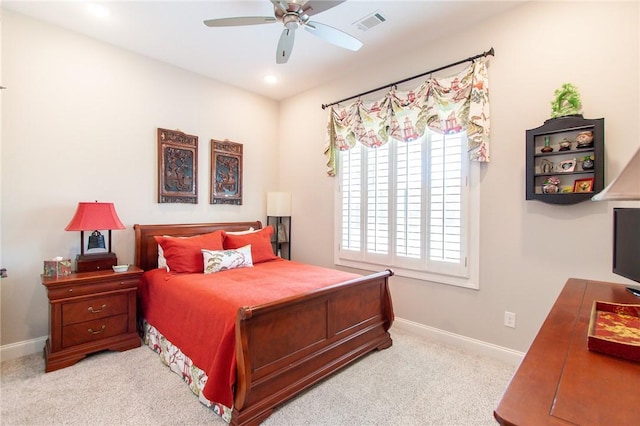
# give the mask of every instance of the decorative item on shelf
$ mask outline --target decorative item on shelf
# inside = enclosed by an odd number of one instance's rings
[[[577,142],[576,148],[581,149],[593,147],[593,145],[594,135],[592,131],[583,131],[585,132],[580,132],[576,137],[576,144]]]
[[[572,193],[573,191],[573,187],[569,185],[565,185],[561,187],[561,193]]]
[[[559,190],[560,179],[554,176],[552,176],[545,179],[543,183],[542,188],[542,192],[546,194],[551,194],[558,193],[560,189]]]
[[[592,192],[593,190],[594,178],[586,178],[584,179],[576,179],[574,182],[574,187],[573,192],[579,193]]]
[[[65,229],[68,231],[80,231],[80,244],[81,252],[76,259],[76,272],[84,272],[110,268],[118,263],[115,253],[111,252],[111,230],[125,229],[125,227],[117,216],[113,203],[97,202],[79,202],[75,214]],[[93,231],[89,239],[87,253],[85,253],[84,246],[84,231]],[[104,238],[98,230],[108,230],[108,248],[104,243]]]
[[[545,174],[552,173],[554,169],[554,163],[546,159],[544,159],[540,161],[540,169],[541,173]]]
[[[575,170],[576,160],[575,158],[573,159],[564,160],[558,163],[558,172],[565,172],[563,173],[572,172]]]
[[[636,152],[617,177],[599,193],[592,197],[592,201],[615,200],[640,200],[640,147]]]
[[[566,151],[571,149],[571,147],[572,141],[565,137],[565,138],[562,139],[559,144],[560,146],[559,151]]]
[[[594,166],[594,156],[590,155],[591,156],[586,156],[581,159],[582,163],[582,169],[585,170],[593,170]]]
[[[548,136],[544,136],[544,147],[540,149],[542,153],[548,153],[553,151],[554,149],[554,148],[550,146],[550,137]]]
[[[581,109],[582,107],[579,93],[576,87],[569,83],[565,83],[558,89],[554,93],[555,98],[551,104],[552,109],[551,114],[552,119],[565,116],[576,116],[581,115]]]

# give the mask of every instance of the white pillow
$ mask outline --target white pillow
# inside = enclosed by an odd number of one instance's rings
[[[204,266],[204,274],[209,274],[225,270],[238,268],[249,267],[253,267],[251,252],[251,245],[247,245],[237,249],[225,250],[210,250],[202,249]]]
[[[225,231],[226,234],[237,235],[242,235],[257,232],[253,227],[251,227],[247,230],[243,231]]]
[[[158,268],[163,268],[169,271],[169,268],[166,261],[163,250],[160,244],[158,244],[158,258],[157,263]]]

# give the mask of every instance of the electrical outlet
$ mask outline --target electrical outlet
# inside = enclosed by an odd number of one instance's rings
[[[514,328],[516,327],[516,314],[512,312],[505,311],[504,314],[504,326]]]

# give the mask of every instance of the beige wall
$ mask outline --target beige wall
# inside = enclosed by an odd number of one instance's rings
[[[415,51],[349,69],[340,80],[278,103],[8,12],[2,18],[2,84],[10,88],[2,92],[1,211],[1,264],[9,269],[9,278],[1,280],[1,344],[5,346],[44,336],[47,331],[47,298],[39,280],[43,260],[58,255],[73,257],[79,250],[78,234],[64,231],[78,201],[113,201],[128,230],[113,232],[114,249],[123,263],[133,261],[133,224],[264,219],[264,192],[275,189],[293,192],[293,256],[297,260],[328,266],[333,265],[333,180],[326,177],[323,155],[327,115],[319,105],[440,66],[494,47],[497,55],[490,60],[492,119],[492,162],[482,167],[480,291],[396,277],[391,280],[396,316],[429,327],[521,351],[526,350],[567,277],[581,277],[628,282],[610,273],[611,208],[640,203],[583,203],[573,206],[555,206],[524,200],[524,132],[548,119],[553,91],[567,81],[580,88],[586,118],[605,117],[607,182],[612,179],[639,145],[639,3],[534,2]],[[199,205],[157,204],[156,200],[156,127],[177,128],[199,136]],[[245,143],[245,204],[241,207],[208,205],[209,141],[212,137]],[[502,319],[505,309],[517,313],[517,329],[504,328]]]
[[[39,278],[44,260],[58,255],[73,258],[79,251],[79,233],[64,231],[79,201],[112,201],[127,230],[113,232],[113,248],[121,263],[132,263],[134,247],[133,224],[138,223],[174,223],[265,219],[265,193],[277,188],[276,150],[278,114],[277,102],[211,80],[7,11],[2,12],[2,84],[9,88],[1,93],[3,105],[2,150],[2,266],[8,269],[9,277],[1,281],[1,344],[6,345],[47,335],[47,297]],[[157,154],[156,131],[158,127],[176,129],[199,136],[198,204],[157,204]],[[242,206],[209,205],[210,141],[213,137],[244,143],[244,202]]]
[[[615,3],[533,2],[408,54],[384,57],[376,63],[345,71],[345,78],[282,102],[281,110],[281,156],[281,186],[293,192],[295,235],[299,240],[295,249],[297,259],[332,265],[333,223],[333,180],[324,176],[324,164],[318,156],[323,147],[327,115],[320,105],[445,65],[495,47],[496,54],[490,61],[489,69],[492,130],[492,161],[481,168],[480,291],[397,277],[392,278],[392,292],[396,316],[419,324],[525,352],[567,278],[578,277],[630,283],[611,273],[611,208],[640,203],[586,202],[571,206],[556,206],[525,200],[525,130],[539,126],[550,117],[550,104],[555,89],[570,81],[580,89],[586,118],[605,117],[606,183],[613,179],[640,144],[639,127],[639,10],[637,2]],[[517,329],[503,327],[504,310],[517,313]],[[302,126],[292,126],[287,123],[306,123]]]

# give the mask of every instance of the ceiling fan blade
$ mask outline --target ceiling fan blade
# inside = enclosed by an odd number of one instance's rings
[[[293,48],[295,37],[295,30],[285,28],[282,33],[279,40],[277,48],[276,57],[276,63],[282,64],[287,62],[291,54]]]
[[[276,17],[233,17],[229,18],[224,18],[204,20],[204,24],[209,27],[216,27],[239,26],[256,25],[272,23],[277,22]]]
[[[279,9],[281,12],[286,13],[288,10],[288,5],[286,1],[276,0],[270,0],[271,2],[274,6],[274,8]]]
[[[346,0],[329,1],[321,0],[310,0],[304,5],[302,9],[305,14],[309,16],[312,16],[316,14],[320,13],[336,6],[346,1]]]
[[[322,39],[340,47],[354,51],[359,50],[363,44],[360,40],[342,31],[330,26],[309,20],[304,26],[305,30],[317,36]]]

